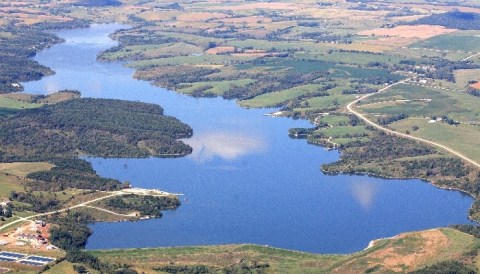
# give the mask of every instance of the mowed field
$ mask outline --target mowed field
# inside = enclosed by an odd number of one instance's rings
[[[384,115],[391,115],[408,114],[408,118],[390,124],[389,127],[393,128],[400,132],[404,133],[408,131],[411,135],[433,141],[449,147],[467,156],[476,161],[480,161],[480,129],[478,125],[480,124],[480,112],[477,106],[480,104],[480,98],[459,92],[408,85],[398,85],[383,93],[374,95],[362,102],[360,108],[363,112],[368,113],[371,120],[376,121],[377,117]],[[445,116],[460,123],[457,125],[451,125],[443,121],[433,123],[429,122],[432,117],[441,117]]]
[[[455,51],[469,52],[473,53],[480,52],[480,31],[458,31],[453,33],[442,35],[435,36],[428,39],[411,45],[410,48],[428,48],[444,50]]]
[[[304,253],[253,245],[234,245],[220,246],[143,249],[107,250],[89,251],[107,262],[126,263],[132,265],[138,272],[155,273],[151,270],[164,266],[204,266],[219,270],[225,267],[239,265],[249,266],[269,263],[268,267],[263,269],[268,273],[359,273],[370,272],[374,270],[380,273],[393,272],[407,272],[444,260],[461,260],[464,252],[473,249],[480,241],[474,237],[452,229],[435,229],[426,231],[407,233],[391,238],[376,241],[371,248],[361,252],[348,255],[320,255]],[[54,266],[50,271],[56,271]]]
[[[21,179],[25,177],[30,173],[38,171],[50,170],[53,166],[52,164],[43,162],[31,163],[22,163],[19,162],[15,163],[0,163],[0,185],[3,187],[0,187],[0,198],[8,198],[11,192],[14,191],[23,190],[22,182],[25,180]]]
[[[478,162],[480,161],[480,126],[464,124],[456,125],[451,125],[442,122],[432,123],[428,123],[429,119],[404,119],[390,124],[391,127],[402,133],[409,131],[411,135],[436,142],[447,146],[457,151]],[[413,126],[417,126],[419,129],[413,131]]]

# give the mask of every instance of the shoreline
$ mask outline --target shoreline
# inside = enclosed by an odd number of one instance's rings
[[[112,158],[116,159],[131,158],[129,157],[120,157],[122,158],[117,157],[113,157]],[[394,179],[404,179],[406,180],[411,179],[413,178],[391,178]],[[312,124],[312,122],[305,118],[302,118],[302,120],[304,120]],[[390,178],[379,176],[376,177],[381,178],[389,179]],[[144,157],[147,158],[159,158],[157,157],[150,156],[148,157]],[[176,93],[174,94],[182,94],[180,93],[179,93],[174,90],[171,91]],[[87,156],[87,158],[100,158],[98,157],[93,157]],[[236,104],[240,107],[245,109],[246,108],[239,105],[240,104]],[[186,156],[184,155],[174,155],[177,156]],[[326,148],[326,147],[322,145],[322,147]],[[415,178],[413,179],[418,179],[419,178]],[[122,63],[124,62],[120,62],[118,63]],[[134,77],[133,77],[134,79],[136,78]],[[150,84],[152,84],[151,81]],[[239,100],[235,101],[238,102],[238,101]],[[356,174],[351,174],[354,175]],[[361,174],[364,175],[366,174]],[[99,52],[98,54],[100,54]],[[299,252],[301,252],[300,250]],[[341,150],[340,151],[341,153]]]

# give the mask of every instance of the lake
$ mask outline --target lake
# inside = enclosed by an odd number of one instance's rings
[[[181,158],[108,159],[87,158],[100,175],[130,182],[136,187],[161,189],[169,192],[185,194],[180,197],[182,204],[177,210],[166,212],[162,218],[139,222],[97,223],[90,225],[94,232],[87,244],[87,249],[156,247],[242,243],[250,243],[317,253],[348,253],[364,249],[372,239],[390,237],[402,232],[426,229],[468,222],[467,212],[473,201],[471,197],[457,191],[442,190],[420,180],[395,180],[353,175],[330,176],[322,174],[320,166],[338,159],[340,153],[309,144],[304,140],[290,139],[288,135],[288,128],[312,126],[306,121],[264,116],[276,109],[243,109],[234,102],[216,98],[191,98],[132,78],[134,71],[118,62],[104,63],[95,60],[99,52],[116,45],[107,35],[125,26],[110,24],[83,29],[63,30],[56,33],[67,41],[41,52],[34,59],[51,68],[57,73],[39,81],[24,83],[26,92],[44,94],[63,89],[77,89],[86,97],[124,99],[160,104],[168,115],[174,116],[193,127],[194,137],[184,141],[195,149],[191,155]]]

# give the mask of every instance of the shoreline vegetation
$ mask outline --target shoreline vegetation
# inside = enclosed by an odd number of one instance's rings
[[[370,174],[388,178],[420,178],[442,188],[460,190],[476,198],[468,216],[477,222],[480,218],[480,173],[477,169],[435,148],[383,133],[350,114],[346,106],[363,94],[376,93],[385,85],[407,78],[409,83],[359,102],[357,109],[382,126],[417,136],[433,132],[439,136],[451,134],[461,125],[477,135],[478,120],[476,80],[466,74],[479,71],[477,29],[468,27],[478,21],[478,16],[467,11],[446,10],[444,15],[433,14],[427,9],[415,9],[415,4],[401,4],[398,0],[380,4],[351,1],[337,5],[329,1],[314,3],[291,3],[211,4],[213,9],[192,3],[156,4],[152,1],[126,1],[104,0],[93,3],[81,0],[66,4],[50,2],[36,7],[21,3],[14,7],[29,16],[24,18],[8,11],[11,4],[0,4],[0,8],[7,8],[6,19],[0,22],[0,51],[5,63],[1,66],[0,95],[0,159],[19,165],[0,176],[6,187],[1,196],[13,201],[13,211],[46,212],[99,197],[102,191],[121,191],[129,188],[130,183],[98,177],[89,163],[77,158],[82,153],[107,157],[185,155],[191,152],[191,148],[177,140],[193,135],[191,128],[172,117],[165,117],[160,106],[113,100],[82,99],[77,91],[65,91],[42,97],[18,93],[22,88],[19,82],[35,80],[54,72],[30,59],[37,52],[62,41],[44,29],[84,27],[93,22],[121,22],[132,24],[134,28],[111,34],[120,44],[98,56],[101,61],[123,60],[136,70],[135,77],[194,96],[236,99],[242,107],[277,107],[287,117],[309,119],[315,125],[310,129],[292,129],[290,135],[304,137],[311,143],[340,149],[341,160],[320,167],[326,173]],[[91,232],[85,224],[104,217],[95,207],[123,215],[161,217],[161,211],[179,207],[179,199],[161,199],[152,195],[141,196],[132,194],[102,201],[80,211],[50,216],[52,242],[67,251],[66,258],[45,273],[56,273],[53,268],[84,269],[112,273],[135,273],[142,271],[177,273],[239,273],[339,271],[381,272],[392,271],[431,273],[443,268],[465,273],[475,271],[479,248],[478,227],[468,226],[409,233],[378,241],[373,247],[349,256],[317,255],[249,245],[101,251],[81,251]],[[140,132],[126,125],[83,124],[82,129],[74,127],[84,106],[100,117],[106,108],[108,115],[139,118]],[[378,264],[378,260],[418,252],[430,254],[422,259],[412,258],[413,265],[400,260],[390,264]],[[454,32],[438,29],[434,35],[420,38],[401,32],[405,28],[418,35],[426,30],[421,26],[439,24],[446,28],[461,29]],[[42,168],[25,174],[19,161],[36,162]],[[56,148],[29,138],[33,134],[53,138]],[[473,145],[459,148],[480,159]],[[316,12],[323,9],[330,11],[343,10],[345,16]],[[212,253],[224,263],[220,266],[208,260]],[[101,138],[99,143],[81,143],[93,136]],[[171,262],[179,256],[188,263],[183,266]],[[157,262],[144,263],[153,255],[161,257]],[[468,9],[480,8],[474,1],[467,2]],[[11,216],[1,221],[0,225],[13,220]],[[400,250],[398,254],[387,253],[393,248]],[[367,29],[374,32],[367,35],[359,34]],[[14,139],[28,141],[20,146]],[[136,254],[136,261],[124,261]],[[440,127],[431,129],[431,120]],[[205,256],[199,265],[198,254]],[[455,41],[472,41],[459,44]]]

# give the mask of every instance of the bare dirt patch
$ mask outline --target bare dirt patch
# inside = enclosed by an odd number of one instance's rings
[[[417,41],[417,40],[413,38],[397,37],[380,37],[382,38],[377,38],[379,39],[365,41],[364,44],[371,45],[382,46],[393,49],[393,48],[397,48],[400,46],[407,46]]]
[[[359,35],[374,36],[399,37],[408,38],[412,38],[427,39],[438,35],[451,33],[457,30],[455,29],[449,29],[442,26],[430,25],[417,25],[415,26],[399,26],[392,28],[382,28],[364,31],[358,33]]]
[[[373,254],[372,258],[377,258],[381,260],[384,267],[394,271],[403,271],[403,267],[408,267],[409,270],[413,270],[423,262],[430,258],[434,257],[438,251],[448,246],[448,239],[440,230],[430,230],[422,233],[415,237],[416,245],[414,252],[410,252],[409,247],[391,247],[384,250],[381,250]],[[408,235],[400,235],[397,239],[405,239]]]
[[[358,263],[361,261],[368,264],[368,268],[381,265],[381,272],[387,272],[391,271],[404,273],[415,269],[419,267],[436,256],[443,250],[448,247],[449,241],[448,237],[438,229],[419,232],[402,234],[388,240],[390,243],[384,248],[368,253],[364,256],[355,259],[344,264],[334,271],[338,273],[347,273],[355,269],[361,264],[364,269],[365,265]]]
[[[471,85],[471,87],[476,89],[480,90],[480,82],[478,82],[476,83]]]

